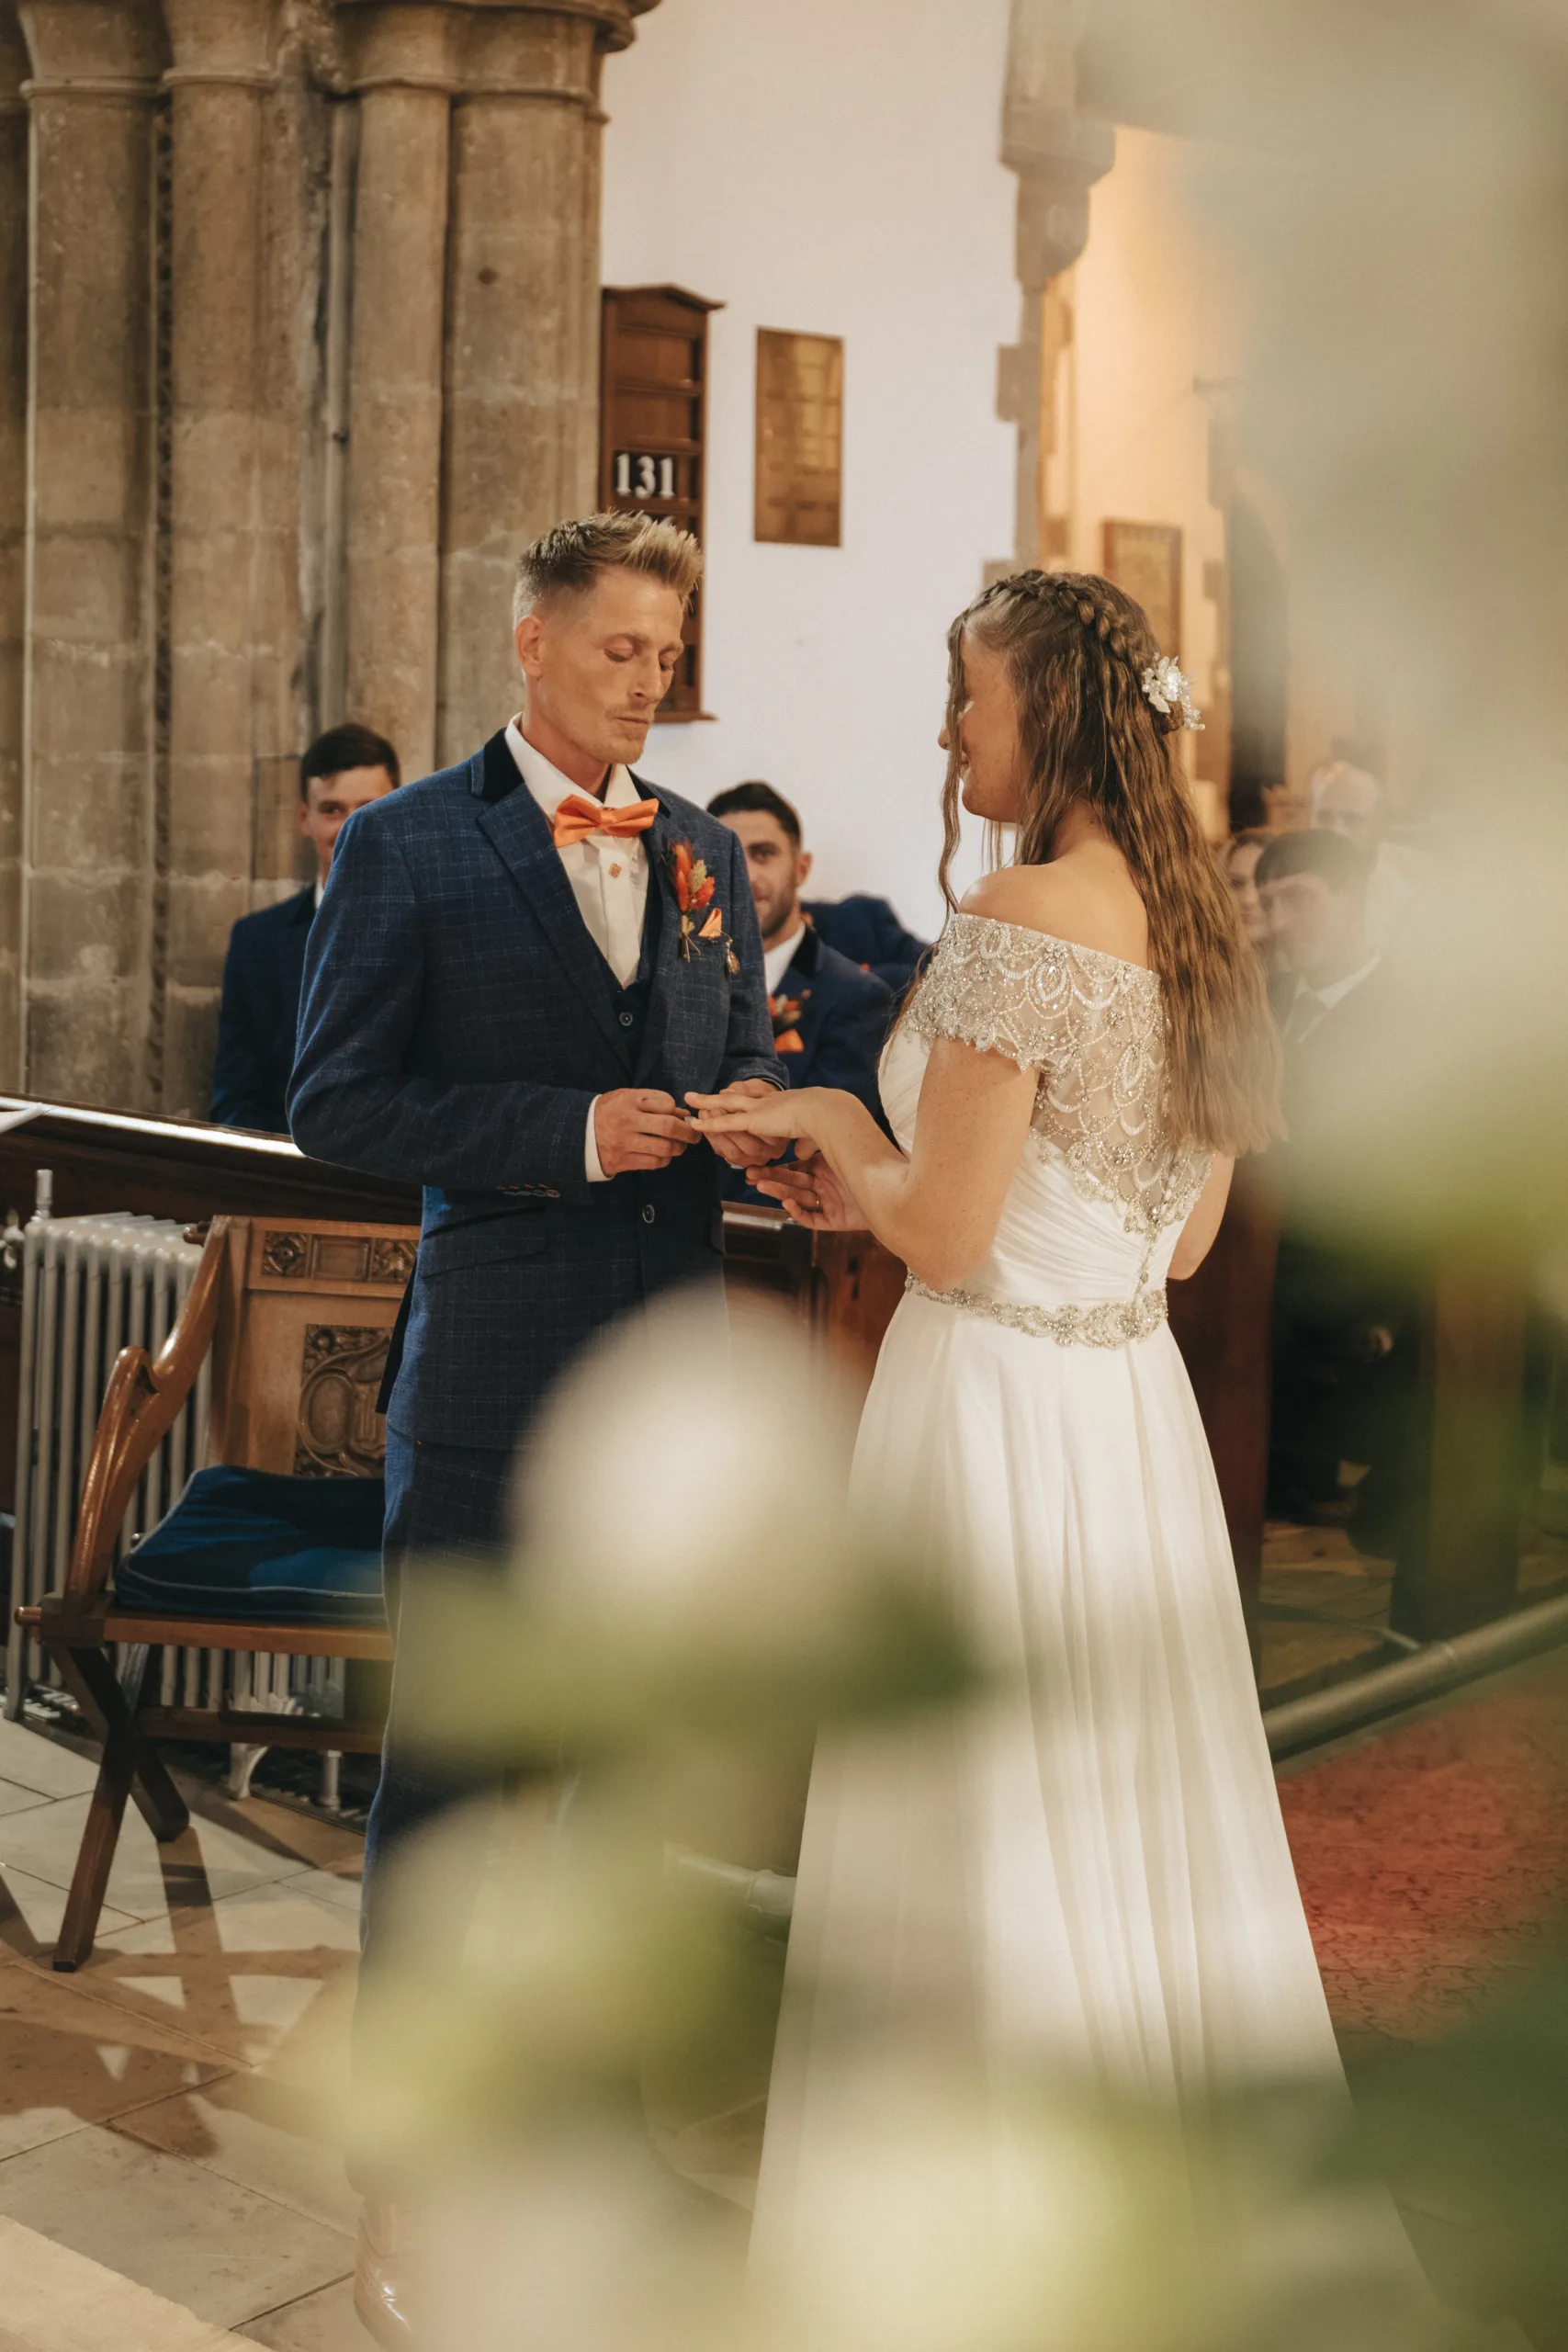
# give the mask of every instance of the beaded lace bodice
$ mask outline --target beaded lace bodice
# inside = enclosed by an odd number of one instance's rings
[[[1212,1155],[1194,1147],[1173,1147],[1165,1134],[1165,1023],[1158,976],[1125,960],[1013,924],[960,912],[953,917],[912,1001],[906,1025],[929,1044],[946,1036],[1041,1070],[1030,1139],[1038,1155],[1061,1161],[1080,1197],[1114,1203],[1129,1233],[1150,1238],[1187,1218],[1206,1177]]]

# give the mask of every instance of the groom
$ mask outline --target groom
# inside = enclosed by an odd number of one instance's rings
[[[630,773],[682,653],[682,621],[702,562],[695,540],[666,521],[615,512],[558,526],[522,555],[513,605],[524,709],[471,756],[360,810],[344,829],[310,938],[288,1109],[293,1137],[310,1157],[423,1184],[423,1232],[387,1403],[385,1551],[394,1625],[403,1647],[417,1637],[419,1594],[404,1561],[502,1542],[513,1453],[558,1374],[600,1328],[673,1283],[722,1280],[721,1169],[683,1110],[687,1090],[761,1095],[781,1085],[746,858],[735,836],[700,809]],[[378,1881],[389,1849],[455,1793],[403,1747],[394,1689],[382,1773],[367,1831],[364,1951],[373,1960],[383,1926]],[[683,912],[682,850],[705,864],[716,886],[706,904]],[[715,1147],[732,1166],[773,1153],[745,1136]]]

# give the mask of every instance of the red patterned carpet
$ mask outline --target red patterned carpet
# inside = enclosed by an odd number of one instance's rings
[[[1457,1697],[1438,1713],[1369,1739],[1319,1764],[1293,1770],[1280,1784],[1285,1821],[1337,2029],[1343,2034],[1416,2038],[1451,2027],[1507,1972],[1527,1962],[1568,1922],[1568,1656],[1559,1650],[1534,1666]]]

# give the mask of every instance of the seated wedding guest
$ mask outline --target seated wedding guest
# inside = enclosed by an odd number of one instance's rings
[[[790,803],[766,783],[750,782],[722,792],[709,803],[709,812],[739,836],[745,852],[761,937],[775,1047],[792,1086],[829,1086],[852,1092],[880,1119],[876,1064],[893,1016],[893,996],[886,982],[828,944],[798,898],[811,868],[811,855],[803,847],[799,817]],[[736,1170],[727,1189],[730,1197],[754,1198]]]
[[[803,901],[803,910],[810,918],[820,938],[846,958],[879,978],[896,995],[905,989],[921,958],[929,952],[930,944],[906,930],[889,902],[873,895],[855,894],[838,901]]]
[[[219,1124],[257,1131],[288,1133],[284,1099],[293,1060],[307,938],[328,875],[339,830],[356,809],[395,789],[400,778],[397,752],[384,738],[359,724],[344,724],[325,731],[310,747],[300,763],[299,825],[301,835],[313,844],[317,868],[313,880],[291,898],[252,913],[233,925],[224,969],[211,1116]]]
[[[1221,852],[1223,869],[1247,937],[1259,951],[1266,954],[1269,941],[1268,928],[1256,882],[1258,863],[1270,838],[1266,831],[1250,829],[1233,834]]]
[[[1258,854],[1253,876],[1267,945],[1286,984],[1280,1021],[1287,1044],[1301,1041],[1377,974],[1382,957],[1369,936],[1365,908],[1371,862],[1367,853],[1342,833],[1326,829],[1275,835]]]
[[[1326,1216],[1315,1176],[1331,1150],[1338,1201],[1359,1197],[1354,1168],[1364,1161],[1371,1180],[1393,1141],[1380,1120],[1380,1074],[1398,1053],[1399,999],[1384,961],[1367,933],[1366,902],[1371,857],[1343,831],[1316,830],[1277,836],[1258,854],[1255,877],[1270,944],[1280,967],[1287,1141],[1270,1150],[1282,1215],[1276,1287],[1269,1480],[1270,1510],[1297,1521],[1345,1519],[1359,1547],[1384,1555],[1399,1551],[1412,1489],[1422,1293],[1419,1265],[1341,1214]],[[1353,1486],[1342,1483],[1342,1464],[1364,1473]]]
[[[1366,900],[1366,925],[1369,941],[1382,952],[1388,950],[1408,905],[1421,888],[1427,862],[1418,851],[1386,838],[1387,813],[1386,794],[1381,781],[1366,768],[1336,755],[1315,766],[1308,779],[1312,828],[1339,834],[1368,854],[1370,867]]]

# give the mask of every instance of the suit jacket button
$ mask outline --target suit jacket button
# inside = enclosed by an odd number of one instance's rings
[[[654,1205],[649,1203],[646,1203],[642,1205],[641,1212],[642,1222],[650,1226],[656,1219],[656,1211]]]
[[[622,1012],[618,1017],[621,1025],[625,1028],[632,1027],[634,1016],[630,1012]]]

